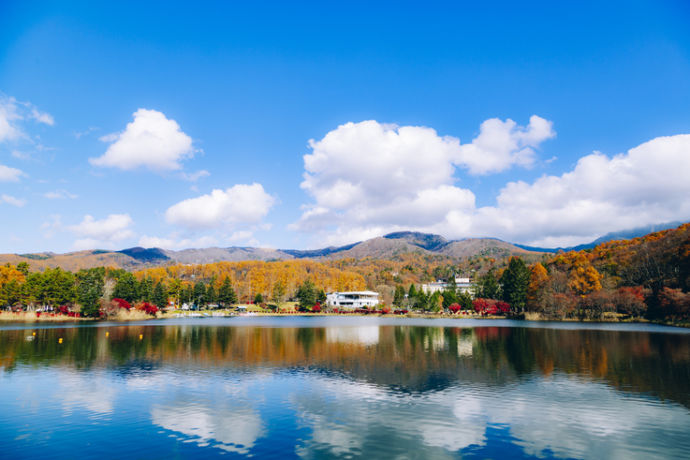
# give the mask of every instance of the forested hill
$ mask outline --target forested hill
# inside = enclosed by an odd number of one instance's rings
[[[300,297],[300,288],[311,292],[374,289],[384,304],[426,312],[456,312],[460,307],[486,313],[493,306],[505,313],[554,319],[633,320],[644,318],[679,324],[690,324],[690,228],[689,224],[631,239],[606,242],[592,249],[551,254],[514,251],[495,240],[469,240],[454,242],[423,234],[395,234],[361,243],[340,252],[351,254],[374,254],[363,258],[351,257],[265,261],[224,261],[201,264],[175,263],[165,251],[135,248],[121,252],[86,251],[79,254],[102,267],[72,272],[59,269],[32,270],[26,260],[0,265],[0,307],[13,308],[42,305],[99,315],[112,298],[132,302],[154,302],[157,307],[165,306],[172,297],[177,304],[195,299],[213,305],[221,288],[236,292],[231,303],[270,300],[276,302]],[[451,279],[458,274],[470,275],[475,283],[474,298],[449,287],[442,292],[426,293],[419,285],[438,279]],[[104,260],[141,259],[143,269],[132,272],[114,268]],[[469,247],[478,255],[462,258],[443,255]],[[42,262],[66,256],[42,254],[31,260]]]
[[[634,316],[645,316],[650,319],[661,319],[665,321],[688,323],[690,318],[690,223],[674,228],[631,239],[610,241],[587,250],[566,252],[546,258],[540,263],[533,264],[530,268],[527,310],[555,318],[572,317],[589,317],[597,319],[607,312],[614,312]]]
[[[145,268],[180,264],[200,264],[220,262],[289,260],[298,259],[332,260],[353,258],[358,259],[372,258],[377,259],[391,259],[401,255],[413,253],[431,256],[439,256],[452,259],[463,259],[473,257],[488,257],[499,259],[514,255],[526,256],[533,258],[540,256],[541,252],[525,250],[509,243],[494,238],[478,238],[450,241],[438,235],[410,232],[399,232],[339,247],[330,247],[312,250],[292,250],[244,247],[186,249],[178,251],[150,248],[135,247],[119,251],[97,250],[81,251],[62,254],[49,253],[17,254],[0,254],[0,264],[11,263],[13,266],[25,261],[34,270],[59,267],[70,271],[103,266],[121,268],[134,271]]]
[[[177,251],[154,248],[135,247],[119,251],[103,250],[90,250],[58,254],[49,252],[28,254],[0,254],[0,264],[18,264],[26,261],[32,270],[59,267],[71,271],[102,266],[118,268],[134,271],[146,268],[183,264],[201,264],[221,262],[289,260],[298,259],[328,260],[351,259],[370,259],[391,260],[407,254],[438,257],[454,260],[464,260],[476,258],[504,259],[510,256],[524,257],[528,263],[538,260],[547,253],[554,253],[553,249],[533,248],[516,245],[493,238],[471,238],[460,240],[448,240],[438,235],[415,232],[397,232],[344,246],[307,250],[300,250],[241,247],[185,249]],[[620,241],[630,241],[633,245],[647,237],[624,239],[615,236],[639,235],[640,228],[599,238],[607,241],[595,246],[590,244],[559,251],[561,253],[576,252],[581,250],[594,251],[621,245]],[[649,235],[667,234],[661,231]]]

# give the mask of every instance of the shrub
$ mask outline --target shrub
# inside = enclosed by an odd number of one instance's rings
[[[145,313],[153,316],[157,313],[159,309],[154,305],[148,302],[143,302],[136,305],[136,309],[145,312]]]
[[[606,312],[612,312],[616,310],[614,295],[612,291],[602,289],[602,290],[592,292],[586,295],[580,297],[579,305],[581,317],[596,319],[601,318]]]
[[[497,303],[496,301],[496,306],[498,309],[500,313],[505,314],[510,313],[511,309],[510,305],[506,302],[502,301],[498,301]]]
[[[119,298],[113,298],[112,301],[118,308],[122,308],[127,310],[129,311],[132,307],[130,303],[123,299]]]
[[[486,299],[480,298],[473,300],[473,307],[476,312],[482,314],[485,312],[489,305],[489,303]]]
[[[659,294],[659,303],[663,316],[677,320],[679,319],[686,320],[690,318],[690,293],[683,293],[682,290],[665,287]]]
[[[633,316],[642,316],[646,313],[647,307],[645,300],[645,289],[641,286],[634,287],[622,287],[617,290],[615,297],[616,310],[620,313],[627,314]]]

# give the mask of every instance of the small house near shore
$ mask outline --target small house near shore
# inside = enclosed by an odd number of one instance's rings
[[[458,293],[468,293],[474,297],[476,290],[476,286],[469,277],[455,277],[455,288]],[[438,281],[421,285],[421,289],[427,294],[432,294],[435,292],[441,292],[452,286],[452,283],[442,280],[436,280]]]
[[[347,292],[335,292],[327,294],[326,298],[326,302],[329,307],[343,309],[357,309],[379,305],[379,293],[372,291],[349,291]]]

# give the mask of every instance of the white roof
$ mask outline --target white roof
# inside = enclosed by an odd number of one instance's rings
[[[334,292],[331,294],[344,294],[349,295],[347,294],[354,295],[379,295],[379,293],[378,292],[370,291],[347,291],[345,292]]]

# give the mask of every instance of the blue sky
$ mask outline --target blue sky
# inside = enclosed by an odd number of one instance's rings
[[[686,2],[578,2],[577,8],[552,2],[465,4],[459,2],[237,3],[114,2],[108,3],[0,2],[0,217],[0,252],[66,251],[89,248],[121,248],[139,245],[173,248],[242,245],[299,248],[346,243],[405,228],[433,232],[452,238],[493,236],[516,242],[552,246],[585,242],[609,231],[690,218],[690,5]]]

